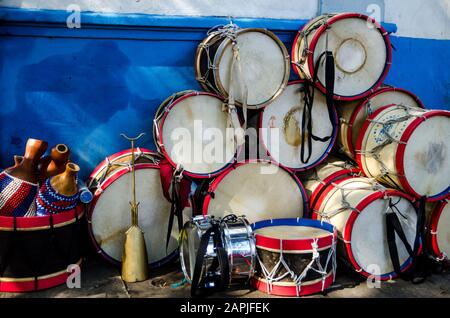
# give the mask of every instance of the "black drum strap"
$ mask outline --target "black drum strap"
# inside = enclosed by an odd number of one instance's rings
[[[333,98],[334,94],[335,70],[334,58],[331,51],[323,51],[319,57],[314,67],[314,74],[312,84],[305,82],[304,104],[302,118],[302,133],[301,156],[302,163],[308,163],[312,154],[312,140],[316,141],[325,142],[331,139],[334,134],[336,124],[333,115],[334,102]],[[314,85],[317,81],[318,75],[318,70],[320,63],[325,56],[325,77],[326,99],[327,106],[330,123],[332,124],[333,130],[331,135],[323,137],[318,137],[313,134],[312,117],[312,113],[314,102]],[[305,155],[305,144],[306,142],[308,156]]]
[[[183,227],[183,218],[182,211],[183,213],[182,201],[180,195],[180,189],[181,187],[180,180],[177,174],[177,170],[175,170],[174,174],[171,181],[171,210],[170,212],[168,226],[166,238],[166,253],[168,248],[172,231],[175,216],[177,219],[178,229],[180,233]]]

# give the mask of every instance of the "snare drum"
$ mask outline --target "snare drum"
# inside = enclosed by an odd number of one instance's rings
[[[332,148],[337,135],[337,114],[335,108],[328,109],[326,102],[325,96],[315,89],[311,118],[312,122],[312,134],[321,138],[330,136],[329,140],[323,141],[312,139],[312,145],[311,149],[307,149],[309,136],[303,136],[303,131],[302,127],[305,104],[305,85],[303,81],[296,81],[290,83],[281,95],[274,101],[263,109],[260,115],[259,128],[260,140],[271,159],[291,169],[300,171],[310,168],[325,160]],[[309,160],[302,160],[301,153],[302,147],[306,155],[304,159],[310,154]],[[332,112],[331,117],[334,120],[330,121],[330,112]]]
[[[154,121],[154,136],[159,152],[163,154],[174,167],[181,164],[185,175],[198,178],[209,178],[218,174],[228,167],[235,159],[238,147],[234,140],[233,131],[229,123],[229,116],[224,107],[224,102],[219,96],[208,93],[200,92],[185,91],[173,95],[161,104]]]
[[[448,259],[450,255],[450,205],[447,198],[447,200],[443,200],[437,203],[430,204],[430,208],[427,212],[427,228],[426,235],[427,243],[432,254],[436,259],[441,260]]]
[[[254,280],[254,285],[258,290],[271,294],[285,296],[302,296],[317,293],[325,290],[334,282],[336,271],[336,249],[337,233],[335,228],[329,223],[306,219],[275,219],[257,222],[252,225],[255,234],[257,253],[257,262]]]
[[[373,276],[385,281],[397,277],[391,258],[387,238],[386,213],[396,213],[399,219],[409,245],[413,250],[420,240],[417,236],[417,213],[412,197],[397,190],[385,189],[368,178],[358,177],[339,179],[328,186],[319,199],[311,217],[326,221],[336,226],[340,239],[338,253],[342,260],[357,272],[366,277]],[[398,236],[396,242],[401,272],[407,271],[412,262],[412,258]]]
[[[295,38],[291,54],[292,61],[295,72],[302,78],[311,80],[317,76],[316,86],[325,94],[325,63],[318,63],[318,70],[315,70],[319,57],[327,50],[333,52],[335,67],[334,99],[341,100],[354,100],[362,98],[373,92],[376,88],[380,86],[387,74],[391,64],[391,46],[387,31],[383,27],[370,17],[357,13],[340,13],[323,15],[315,18],[305,25]]]
[[[194,216],[192,220],[186,223],[180,238],[180,261],[183,273],[187,281],[191,282],[194,272],[197,254],[202,236],[210,229],[215,222],[219,223],[219,229],[222,240],[223,246],[228,256],[228,267],[230,271],[229,276],[230,279],[229,284],[236,282],[249,280],[253,276],[256,252],[255,248],[253,232],[247,221],[244,217],[239,217],[229,216],[220,220],[209,216]],[[203,270],[201,276],[216,275],[220,276],[223,275],[220,268],[216,268],[212,269],[211,265],[217,256],[216,249],[213,238],[210,237],[208,243],[202,266]]]
[[[203,201],[203,214],[218,217],[222,217],[228,214],[245,215],[246,219],[251,223],[273,217],[281,218],[285,217],[301,217],[306,213],[308,208],[306,193],[299,179],[291,172],[285,168],[269,161],[255,160],[235,164],[210,183],[205,185],[204,191],[205,195],[204,198],[197,198]]]
[[[391,87],[384,87],[379,89],[361,101],[343,103],[336,108],[340,117],[340,128],[338,136],[338,142],[343,152],[353,159],[355,158],[355,146],[362,127],[367,117],[380,108],[386,105],[393,104],[397,104],[411,107],[424,108],[423,104],[417,96],[407,90]]]
[[[366,120],[361,130],[356,147],[356,158],[361,169],[368,177],[372,177],[393,187],[401,189],[417,198],[426,196],[428,201],[437,201],[447,196],[450,191],[450,143],[450,112],[441,110],[428,111],[401,105],[388,105],[377,110]]]
[[[131,224],[130,206],[132,181],[131,168],[131,150],[125,150],[109,157],[97,166],[89,178],[87,184],[94,193],[94,197],[89,207],[88,222],[90,235],[97,251],[102,257],[115,264],[121,264],[125,233]],[[162,229],[168,229],[168,224],[171,204],[163,195],[160,177],[157,154],[147,149],[137,148],[135,152],[136,196],[139,203],[139,226],[144,233],[150,266],[157,267],[176,257],[178,230],[175,226],[166,252],[165,235],[162,239]],[[188,208],[184,213],[188,214]]]
[[[230,93],[230,74],[232,74],[232,88],[236,95],[234,97],[238,105],[243,105],[244,90],[248,90],[246,102],[248,108],[255,109],[263,107],[275,99],[285,88],[290,75],[290,64],[288,51],[275,34],[265,29],[252,28],[244,29],[226,28],[226,27],[210,33],[199,45],[196,53],[195,70],[197,80],[205,90],[218,94],[227,98]],[[237,61],[238,65],[234,66],[233,37],[235,38],[239,56]]]

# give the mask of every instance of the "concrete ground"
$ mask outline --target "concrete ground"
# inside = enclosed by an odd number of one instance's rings
[[[188,284],[176,287],[171,285],[181,281],[183,275],[178,269],[178,264],[173,264],[161,269],[151,272],[151,278],[144,282],[127,284],[122,281],[120,275],[120,270],[99,259],[92,259],[84,262],[81,275],[81,289],[70,289],[63,285],[41,292],[17,294],[13,293],[0,293],[0,298],[44,297],[67,298],[72,297],[105,298],[138,298],[161,297],[190,297],[190,289]],[[435,274],[428,277],[424,283],[415,285],[409,282],[401,280],[381,283],[381,288],[368,288],[365,280],[358,283],[356,277],[342,270],[338,271],[338,276],[331,290],[326,294],[313,295],[307,297],[332,298],[339,298],[372,297],[378,298],[415,297],[450,298],[450,273]],[[272,296],[246,287],[241,289],[236,288],[214,295],[214,297],[239,297],[264,298]],[[355,282],[357,286],[351,287]]]

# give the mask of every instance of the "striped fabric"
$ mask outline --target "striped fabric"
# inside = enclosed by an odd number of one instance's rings
[[[28,216],[34,216],[36,213],[36,207],[35,200],[38,190],[38,185],[13,177],[4,171],[0,173],[0,216],[15,216],[19,217]]]

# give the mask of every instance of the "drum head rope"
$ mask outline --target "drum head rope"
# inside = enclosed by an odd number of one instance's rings
[[[307,275],[310,270],[322,275],[322,286],[321,291],[324,292],[325,282],[327,275],[327,269],[331,260],[332,264],[333,282],[336,274],[336,242],[333,236],[332,246],[329,250],[325,266],[320,263],[320,255],[318,249],[317,238],[315,238],[311,244],[312,251],[312,259],[300,274],[298,275],[292,270],[289,267],[283,256],[283,240],[280,239],[280,256],[278,261],[270,272],[265,266],[257,253],[256,257],[261,267],[262,273],[267,283],[267,293],[271,294],[273,288],[273,284],[278,282],[288,276],[294,281],[296,289],[296,294],[298,297],[301,293],[302,284],[303,280]],[[277,276],[277,274],[281,268],[284,268],[286,272],[284,274]]]
[[[375,177],[378,179],[385,180],[389,184],[400,189],[402,187],[389,175],[401,176],[397,173],[394,173],[390,171],[386,165],[380,157],[380,151],[388,145],[393,143],[402,144],[407,144],[397,139],[389,133],[389,129],[393,124],[400,123],[414,117],[415,118],[426,118],[420,115],[411,114],[409,110],[413,110],[417,108],[415,108],[399,104],[395,106],[402,108],[407,114],[398,118],[388,120],[383,122],[368,118],[366,120],[373,123],[378,124],[382,126],[381,132],[385,135],[386,138],[383,142],[369,150],[365,150],[361,149],[356,151],[356,153],[375,159],[379,165],[380,174]]]

